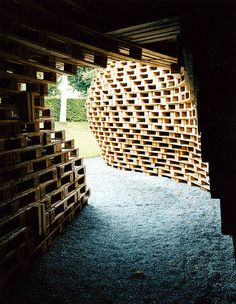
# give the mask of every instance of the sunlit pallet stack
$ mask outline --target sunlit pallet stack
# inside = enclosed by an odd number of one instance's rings
[[[208,164],[202,162],[201,153],[200,137],[197,125],[197,109],[185,80],[184,73],[178,74],[171,74],[170,70],[126,61],[110,62],[106,70],[101,70],[90,89],[87,105],[88,118],[90,127],[100,146],[102,156],[108,165],[121,169],[138,171],[153,175],[157,175],[171,178],[179,182],[183,182],[209,190]]]

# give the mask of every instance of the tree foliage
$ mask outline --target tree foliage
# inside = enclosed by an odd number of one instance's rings
[[[68,99],[67,102],[67,121],[71,121],[80,122],[87,121],[86,108],[85,106],[86,102],[86,98],[80,98],[78,99]],[[45,103],[46,107],[53,109],[53,116],[55,120],[55,121],[59,121],[60,115],[60,98],[53,97],[45,99]]]
[[[48,87],[48,96],[51,97],[60,96],[60,91],[58,87],[58,84],[50,84]]]
[[[69,82],[72,87],[81,93],[82,96],[87,96],[87,92],[93,80],[96,76],[98,72],[98,69],[82,67],[77,69],[77,73],[76,76],[72,76],[68,77]]]

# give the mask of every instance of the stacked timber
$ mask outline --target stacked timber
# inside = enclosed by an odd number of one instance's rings
[[[197,124],[197,111],[194,99],[186,82],[184,72],[172,75],[170,69],[162,68],[126,61],[110,62],[106,70],[101,70],[91,87],[87,103],[87,111],[90,128],[97,140],[101,149],[101,154],[107,164],[120,169],[131,170],[171,178],[179,182],[183,182],[209,190],[208,164],[202,162],[201,153],[200,137]]]
[[[39,93],[22,92],[15,95],[1,98],[0,109],[0,161],[1,165],[0,172],[0,288],[19,272],[20,275],[31,259],[39,252],[44,252],[51,244],[56,235],[64,230],[65,226],[72,221],[76,214],[87,202],[89,195],[85,179],[85,167],[82,160],[78,155],[78,149],[74,149],[74,140],[66,140],[64,130],[55,132],[51,109],[45,108],[44,101],[44,96]]]

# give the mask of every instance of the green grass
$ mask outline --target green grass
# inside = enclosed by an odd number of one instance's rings
[[[88,128],[88,122],[69,122],[63,123],[59,122],[55,122],[55,129],[58,130],[65,130],[66,132],[66,139],[74,139],[75,141],[75,148],[79,148],[79,155],[84,158],[91,158],[99,156],[100,152],[98,145],[93,135]]]

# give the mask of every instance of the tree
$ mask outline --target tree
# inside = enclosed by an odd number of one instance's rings
[[[96,76],[98,72],[98,69],[93,68],[89,68],[83,67],[84,68],[79,68],[78,67],[76,76],[72,76],[68,77],[69,82],[72,87],[81,93],[82,96],[87,96],[87,92],[93,80]]]
[[[60,98],[60,112],[59,121],[62,122],[66,122],[67,114],[67,96],[68,80],[68,76],[64,75],[62,75],[57,77],[57,83],[55,84],[49,85],[48,93],[48,97],[55,98]]]
[[[61,95],[60,112],[60,122],[66,122],[67,114],[67,94],[68,80],[68,76],[64,75],[62,75],[61,80],[60,87]]]
[[[59,81],[58,83],[58,80],[56,84],[50,84],[48,87],[48,97],[56,97],[60,95],[60,91],[58,87]]]

